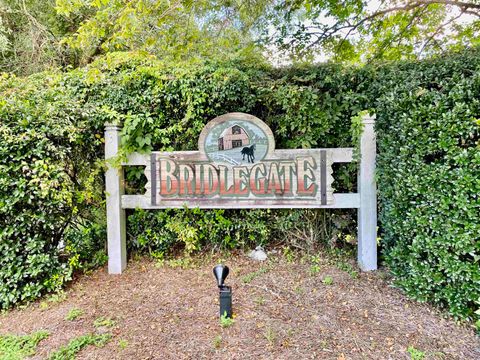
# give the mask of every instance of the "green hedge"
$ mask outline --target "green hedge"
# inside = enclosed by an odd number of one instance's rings
[[[397,283],[410,295],[422,301],[430,301],[445,307],[454,315],[461,318],[475,318],[474,311],[480,307],[480,87],[480,57],[477,51],[430,61],[384,67],[378,75],[382,80],[377,89],[380,95],[376,103],[378,142],[378,185],[381,209],[380,220],[387,263],[397,279]]]
[[[296,148],[352,146],[355,142],[350,135],[351,117],[367,108],[377,114],[378,168],[381,250],[398,283],[413,297],[442,305],[460,318],[474,318],[480,295],[479,272],[479,155],[478,140],[480,51],[474,50],[432,61],[399,63],[358,69],[329,65],[275,69],[265,65],[236,63],[218,64],[172,65],[138,54],[110,54],[87,67],[64,73],[44,73],[24,79],[5,77],[0,81],[0,124],[5,141],[0,146],[0,216],[2,251],[11,266],[0,270],[0,303],[2,308],[60,286],[73,269],[102,263],[104,238],[101,164],[103,123],[112,120],[123,122],[124,151],[175,150],[196,150],[198,136],[204,125],[214,117],[230,111],[248,112],[264,120],[274,131],[278,148]],[[271,242],[286,242],[302,223],[322,232],[322,240],[341,239],[347,234],[355,235],[355,211],[329,212],[256,210],[246,211],[189,211],[131,211],[128,222],[129,248],[138,251],[147,251],[157,257],[178,248],[190,252],[206,246],[228,248]],[[354,165],[337,166],[335,187],[340,191],[355,191]],[[126,173],[129,192],[142,191],[142,169],[132,168]],[[22,160],[33,170],[45,165],[44,172],[35,171],[33,181],[15,167]],[[52,183],[54,191],[39,191]],[[32,140],[24,133],[33,133],[40,138]],[[42,220],[29,221],[34,215]]]
[[[0,90],[2,94],[0,104],[0,307],[5,308],[20,301],[36,299],[44,292],[58,290],[69,279],[83,257],[92,258],[97,252],[82,253],[82,247],[72,247],[69,238],[87,237],[97,225],[91,226],[87,222],[92,216],[91,204],[101,198],[102,193],[93,186],[95,179],[94,174],[100,174],[100,168],[95,172],[95,162],[100,154],[100,140],[93,135],[83,110],[61,86],[63,74],[45,74],[40,76],[33,76],[27,80],[6,76],[1,77]],[[97,250],[98,246],[92,245]]]
[[[350,119],[361,107],[350,106],[356,96],[344,83],[350,71],[334,66],[277,71],[267,66],[254,66],[237,63],[175,66],[134,54],[127,60],[124,54],[111,54],[85,69],[79,69],[68,74],[67,86],[74,88],[79,102],[84,103],[87,108],[96,109],[93,120],[98,128],[106,121],[114,120],[123,123],[123,148],[126,152],[158,150],[196,150],[199,134],[207,122],[218,115],[234,111],[251,113],[264,120],[276,134],[277,148],[303,148],[323,146],[349,146],[352,142],[350,132]],[[247,211],[187,211],[160,212],[131,211],[128,219],[129,247],[136,251],[148,251],[156,257],[176,248],[184,248],[189,252],[206,246],[228,248],[252,246],[269,242],[284,243],[285,231],[294,231],[293,218],[300,219],[308,214],[301,211],[292,212],[263,210]],[[338,238],[355,232],[354,211],[338,211],[327,215],[322,226]],[[341,191],[351,191],[355,188],[354,164],[338,168],[336,187]],[[127,171],[128,191],[143,192],[141,180],[142,168]],[[336,221],[346,217],[349,221]]]

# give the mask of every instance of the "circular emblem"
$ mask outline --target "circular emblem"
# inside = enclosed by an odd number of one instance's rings
[[[209,131],[205,138],[204,149],[207,156],[212,162],[223,164],[228,164],[232,166],[239,165],[252,165],[261,160],[265,157],[269,150],[269,142],[268,137],[264,130],[253,121],[246,120],[239,117],[231,116],[228,120],[216,123]]]

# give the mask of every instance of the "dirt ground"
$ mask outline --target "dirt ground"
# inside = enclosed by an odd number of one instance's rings
[[[51,335],[40,343],[33,359],[43,359],[51,352],[76,337],[95,332],[111,333],[113,338],[103,347],[88,346],[78,353],[77,359],[358,359],[411,359],[412,347],[425,355],[424,359],[480,359],[480,338],[474,334],[473,329],[444,318],[440,312],[427,305],[408,300],[399,290],[391,287],[385,272],[353,274],[339,269],[335,262],[319,259],[316,273],[312,273],[310,263],[298,261],[288,262],[280,255],[262,263],[255,262],[242,255],[237,255],[224,260],[231,270],[226,283],[232,286],[235,323],[229,327],[221,327],[218,318],[218,293],[212,271],[219,258],[204,256],[196,259],[197,264],[186,269],[158,264],[146,258],[130,261],[126,272],[119,276],[109,276],[104,268],[80,277],[66,292],[66,297],[63,301],[36,303],[24,309],[17,309],[0,316],[0,333],[26,334],[42,329],[48,330]],[[95,327],[93,322],[100,317],[111,318],[116,322],[113,327]],[[83,310],[83,315],[73,321],[65,320],[66,315],[74,308]]]

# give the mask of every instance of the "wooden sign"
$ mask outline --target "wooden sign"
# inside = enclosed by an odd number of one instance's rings
[[[125,208],[159,209],[191,207],[208,208],[352,208],[367,209],[368,214],[359,210],[360,226],[368,231],[369,241],[376,241],[376,197],[374,177],[375,159],[375,143],[372,118],[365,118],[364,123],[365,129],[361,141],[361,158],[359,182],[359,193],[334,193],[333,188],[332,164],[338,162],[352,162],[353,148],[292,149],[276,150],[273,132],[264,122],[252,115],[241,113],[229,113],[210,120],[199,136],[197,151],[164,152],[153,152],[149,154],[131,154],[124,166],[144,165],[147,181],[145,194],[124,195],[123,172],[110,167],[106,174],[107,198],[107,212],[109,236],[109,255],[119,253],[111,262],[110,273],[121,273],[126,263],[125,230]],[[120,140],[120,127],[106,124],[106,160],[118,154]],[[369,268],[373,266],[370,261],[364,268]]]
[[[200,135],[198,144],[199,150],[192,152],[154,152],[149,155],[145,173],[148,181],[144,198],[133,198],[132,202],[124,205],[128,207],[143,207],[148,201],[148,208],[197,207],[207,208],[222,207],[316,207],[333,203],[332,176],[332,150],[320,149],[298,150],[275,150],[275,141],[271,130],[264,122],[254,116],[241,113],[231,113],[216,118],[208,123]]]

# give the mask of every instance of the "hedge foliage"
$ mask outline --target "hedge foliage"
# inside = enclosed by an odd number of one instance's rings
[[[92,136],[86,115],[78,102],[72,101],[72,94],[63,91],[61,74],[46,74],[32,77],[26,81],[5,75],[1,77],[0,123],[0,307],[7,307],[19,301],[35,299],[44,292],[58,290],[70,278],[74,269],[79,266],[81,248],[70,246],[68,238],[76,238],[96,227],[85,223],[91,216],[91,204],[102,197],[102,192],[93,187],[95,162],[100,154],[100,140]],[[91,252],[87,256],[91,258],[96,254]],[[61,259],[61,251],[67,256]]]
[[[380,219],[387,263],[397,278],[397,282],[410,295],[422,301],[430,301],[449,309],[452,314],[461,318],[479,318],[480,297],[480,58],[478,51],[435,60],[384,68],[376,91],[382,94],[376,103],[378,142],[378,186],[381,206]]]
[[[401,63],[356,69],[330,65],[273,69],[267,65],[238,63],[169,64],[134,53],[110,54],[87,67],[64,73],[45,73],[22,79],[5,76],[0,80],[0,127],[2,134],[0,149],[0,215],[2,254],[7,260],[0,270],[0,305],[5,307],[56,288],[69,277],[73,269],[102,263],[104,239],[102,156],[103,124],[107,121],[123,122],[124,151],[177,150],[196,150],[198,136],[204,125],[215,116],[234,111],[251,113],[264,120],[275,133],[278,148],[296,148],[352,146],[351,118],[366,108],[377,114],[378,169],[381,245],[385,259],[402,287],[413,297],[442,305],[460,318],[474,318],[480,297],[479,268],[480,245],[479,212],[479,74],[480,50],[475,50],[433,61]],[[355,235],[355,212],[244,210],[139,211],[131,211],[128,220],[129,247],[139,251],[146,251],[160,257],[177,247],[191,253],[205,246],[227,248],[293,240],[306,225],[325,240],[345,238],[347,234]],[[339,191],[356,191],[353,164],[336,168],[335,188]],[[142,191],[142,168],[132,168],[127,173],[128,192]]]

